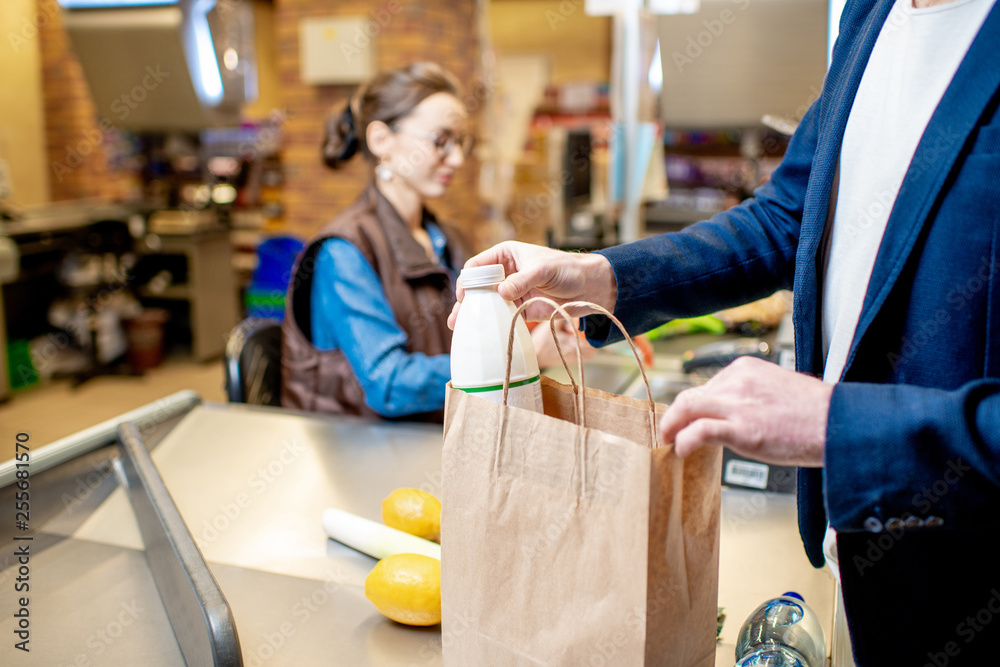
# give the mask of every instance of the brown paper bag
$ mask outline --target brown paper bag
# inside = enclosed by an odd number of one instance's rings
[[[442,571],[442,644],[445,667],[552,665],[579,667],[654,665],[713,667],[715,663],[718,578],[721,449],[708,447],[681,461],[670,447],[659,447],[652,403],[586,388],[584,402],[585,427],[578,426],[579,394],[573,387],[542,377],[544,414],[503,406],[453,388],[447,390],[443,456]],[[667,408],[655,404],[657,415]]]

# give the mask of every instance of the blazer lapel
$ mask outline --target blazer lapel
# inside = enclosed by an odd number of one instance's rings
[[[930,220],[930,213],[948,177],[969,137],[1000,86],[1000,68],[997,64],[996,46],[1000,41],[1000,3],[992,9],[936,109],[918,145],[893,207],[875,263],[859,321],[844,371],[845,375],[853,361],[860,342],[897,281],[924,227]]]
[[[800,370],[817,375],[823,368],[821,337],[822,259],[822,241],[832,220],[830,200],[844,132],[857,90],[880,31],[893,5],[895,0],[882,0],[865,17],[863,26],[859,30],[861,37],[853,41],[852,47],[846,54],[837,56],[831,64],[826,83],[832,90],[820,98],[820,121],[823,125],[820,131],[812,179],[808,192],[797,254],[797,273],[795,282],[793,315],[795,322],[796,356]]]

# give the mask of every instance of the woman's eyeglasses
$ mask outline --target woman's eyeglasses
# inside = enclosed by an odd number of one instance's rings
[[[475,138],[469,134],[465,134],[457,136],[447,132],[438,134],[410,128],[404,128],[397,125],[393,127],[394,131],[408,134],[429,140],[441,159],[449,156],[454,148],[458,147],[462,153],[463,157],[469,157],[475,144]]]

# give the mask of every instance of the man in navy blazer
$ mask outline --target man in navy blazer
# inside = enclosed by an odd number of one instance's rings
[[[867,285],[857,296],[861,309],[840,374],[824,383],[823,301],[838,185],[853,176],[841,169],[843,141],[862,78],[895,0],[849,0],[822,93],[805,115],[772,179],[741,205],[687,229],[590,254],[569,254],[518,243],[503,243],[469,261],[468,266],[503,263],[508,273],[500,294],[515,302],[542,294],[564,302],[583,298],[611,308],[631,332],[643,332],[671,318],[695,316],[755,300],[780,289],[793,288],[797,374],[756,359],[740,359],[699,389],[682,393],[663,419],[660,433],[684,455],[704,445],[723,445],[766,462],[799,464],[799,527],[807,555],[816,568],[824,564],[823,540],[829,526],[836,530],[843,595],[857,663],[863,667],[1000,664],[1000,347],[1000,7],[984,7],[984,20],[925,125],[891,206]],[[606,318],[591,315],[583,320],[588,339],[600,345],[617,339]],[[980,0],[898,0],[918,7]],[[541,307],[528,313],[534,320],[546,314]]]

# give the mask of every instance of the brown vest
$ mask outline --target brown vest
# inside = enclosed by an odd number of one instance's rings
[[[365,402],[363,390],[346,358],[340,350],[320,351],[311,342],[310,298],[316,254],[324,241],[333,237],[345,239],[354,245],[368,261],[380,278],[384,292],[398,323],[407,336],[407,352],[436,355],[450,352],[452,333],[446,323],[455,301],[451,273],[430,259],[391,204],[374,187],[370,185],[357,200],[312,239],[296,261],[286,301],[286,311],[282,329],[282,406],[310,411],[378,416]],[[452,267],[461,267],[465,260],[455,232],[437,223],[446,234]],[[406,416],[406,419],[442,421],[443,411]],[[425,208],[424,220],[435,220]]]

